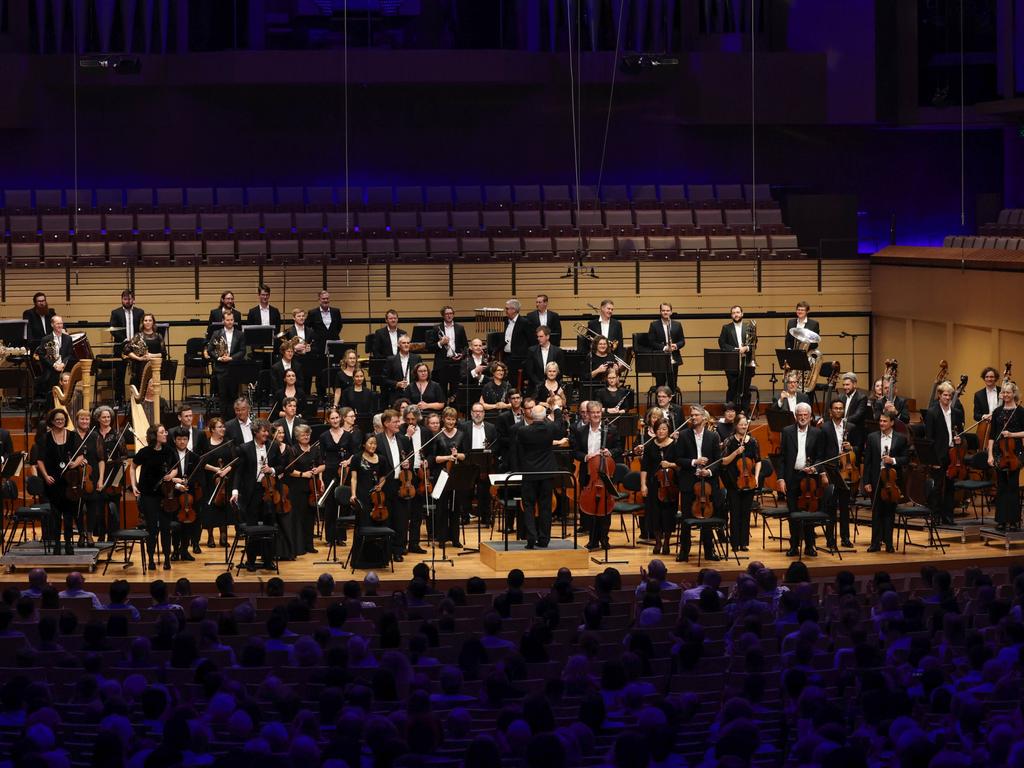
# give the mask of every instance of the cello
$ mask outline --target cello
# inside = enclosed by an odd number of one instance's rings
[[[615,469],[614,459],[609,455],[604,453],[607,425],[602,424],[601,440],[599,452],[586,460],[588,475],[588,484],[580,491],[579,506],[581,511],[588,515],[602,517],[610,514],[616,498],[608,492],[605,481],[610,485]]]

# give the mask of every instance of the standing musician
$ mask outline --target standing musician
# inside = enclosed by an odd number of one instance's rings
[[[199,455],[188,449],[189,431],[176,426],[171,432],[174,448],[167,458],[165,479],[174,482],[174,498],[178,499],[183,493],[190,491],[189,480],[197,466]],[[195,559],[189,551],[189,543],[200,535],[197,521],[187,522],[178,518],[178,528],[172,532],[172,550],[171,559],[175,561],[191,561]],[[173,519],[178,512],[166,512]],[[199,502],[197,497],[194,502],[196,510]]]
[[[495,455],[497,451],[498,429],[496,425],[485,420],[485,411],[483,405],[478,402],[472,405],[470,411],[470,420],[462,422],[460,427],[466,436],[466,451],[476,451],[491,450]],[[490,483],[487,472],[481,472],[475,484],[474,495],[476,502],[477,513],[484,525],[489,526],[491,522]],[[473,499],[468,499],[464,508],[469,511]]]
[[[84,466],[88,466],[91,480],[94,484],[94,491],[86,494],[83,487],[76,524],[79,532],[78,547],[93,547],[92,531],[96,529],[103,514],[102,506],[104,502],[103,494],[97,492],[100,487],[100,481],[104,476],[106,468],[106,457],[104,452],[103,441],[98,432],[93,432],[89,437],[92,418],[88,410],[78,410],[75,416],[75,433],[79,444],[86,443],[81,451],[87,460]]]
[[[342,320],[339,308],[330,306],[330,293],[326,290],[321,290],[318,295],[318,306],[309,310],[307,314],[309,326],[313,333],[317,343],[316,351],[321,354],[325,351],[325,345],[327,341],[336,341],[341,339]]]
[[[229,316],[233,317],[234,321],[234,327],[240,328],[243,319],[240,311],[235,308],[235,301],[233,291],[224,291],[220,297],[220,303],[218,307],[211,310],[209,314],[206,336],[208,342],[224,322],[224,319]]]
[[[549,326],[540,326],[536,330],[537,345],[529,348],[525,371],[526,377],[535,388],[544,382],[547,366],[552,362],[556,364],[561,372],[565,359],[564,351],[552,343]],[[561,373],[559,373],[559,383],[561,380]]]
[[[1001,400],[1001,392],[998,383],[999,374],[994,367],[985,367],[981,373],[981,377],[984,382],[985,386],[974,394],[973,411],[973,421],[991,421],[991,415],[1000,404]]]
[[[334,404],[336,408],[340,402],[341,396],[344,390],[352,386],[355,371],[361,367],[356,350],[353,348],[348,348],[343,354],[335,374],[335,386],[333,394]]]
[[[219,529],[219,546],[225,549],[228,545],[227,526],[236,522],[234,515],[229,503],[231,481],[228,476],[235,470],[231,462],[236,456],[237,445],[228,440],[224,419],[214,416],[207,423],[207,433],[204,448],[211,453],[206,455],[202,477],[202,502],[200,506],[200,518],[202,526],[207,532],[207,547],[212,549],[215,545],[213,535],[215,529]]]
[[[669,423],[670,428],[670,432],[674,432],[676,429],[684,420],[681,407],[673,402],[673,393],[667,386],[657,387],[655,395],[656,406],[663,411],[665,420]]]
[[[507,320],[504,332],[504,361],[508,368],[510,379],[514,385],[518,383],[519,375],[525,364],[531,343],[535,337],[535,328],[529,320],[520,314],[521,304],[517,299],[508,299],[505,304],[505,312]]]
[[[556,444],[563,444],[565,435],[564,423],[560,420],[547,421],[545,406],[535,405],[529,415],[530,423],[513,430],[513,470],[528,473],[557,472],[558,468],[553,449]],[[521,487],[523,510],[520,530],[526,532],[526,549],[547,548],[551,534],[551,523],[553,479],[550,475],[536,474],[524,474]]]
[[[400,470],[410,468],[412,464],[412,443],[410,439],[399,432],[401,427],[401,417],[399,412],[393,409],[388,409],[383,412],[381,419],[382,431],[376,434],[377,442],[377,454],[380,458],[381,478],[387,478],[383,488],[387,500],[390,517],[389,525],[395,532],[395,536],[392,540],[392,558],[398,562],[403,561],[409,535],[405,506],[398,497],[399,477]]]
[[[797,405],[801,403],[811,404],[810,398],[805,392],[799,391],[800,381],[800,375],[794,372],[788,372],[785,377],[784,384],[784,388],[778,399],[774,404],[776,408],[795,414]]]
[[[899,474],[908,463],[908,442],[904,436],[893,430],[894,420],[890,414],[883,412],[879,419],[879,431],[873,432],[867,437],[864,457],[864,491],[872,500],[872,518],[871,545],[867,548],[867,552],[879,552],[884,544],[887,553],[894,553],[893,536],[896,504],[886,502],[882,499],[878,488],[881,469],[885,466],[894,466]]]
[[[194,425],[194,413],[192,407],[186,403],[181,403],[177,409],[178,427],[184,431],[187,437],[186,447],[191,451],[200,454],[205,450],[204,437],[202,430]]]
[[[224,314],[223,327],[214,332],[207,344],[208,355],[213,362],[213,372],[217,379],[223,414],[226,418],[232,411],[231,405],[239,393],[231,389],[230,362],[244,360],[246,353],[246,347],[242,330],[236,327],[234,314]]]
[[[549,297],[545,294],[538,294],[535,299],[536,309],[527,314],[527,318],[534,327],[548,327],[551,343],[556,346],[560,346],[562,338],[561,322],[559,314],[549,309]]]
[[[251,409],[248,400],[243,397],[239,397],[233,403],[234,418],[227,421],[225,425],[227,438],[231,440],[238,450],[243,444],[253,441],[255,423],[251,416]]]
[[[359,368],[353,373],[353,384],[342,392],[340,403],[341,407],[346,407],[354,411],[357,416],[369,418],[378,410],[378,397],[376,392],[370,388],[365,369]]]
[[[717,468],[707,469],[705,466],[718,460],[721,455],[721,443],[716,431],[708,427],[708,414],[701,405],[695,405],[690,407],[690,418],[691,428],[680,432],[678,440],[679,445],[680,483],[683,517],[691,516],[691,510],[696,499],[693,488],[700,479],[710,480],[713,489],[717,489]],[[704,549],[704,559],[717,561],[721,558],[715,553],[711,528],[703,527],[701,533],[701,544]],[[679,563],[688,561],[692,544],[690,528],[685,526],[680,534],[680,550],[676,558]]]
[[[625,375],[626,369],[618,363],[611,347],[609,340],[602,336],[597,336],[593,340],[589,362],[591,386],[595,386],[603,382],[609,371],[613,369],[619,371],[620,375]]]
[[[784,428],[781,435],[781,465],[777,490],[786,495],[790,515],[797,512],[800,493],[800,480],[807,476],[817,476],[821,483],[827,479],[823,469],[811,467],[824,459],[825,440],[821,430],[811,425],[811,406],[805,403],[797,404],[795,415],[796,423]],[[804,557],[813,557],[817,555],[814,529],[810,526],[804,526]],[[800,555],[799,529],[790,522],[790,546],[785,556],[792,557]]]
[[[298,427],[306,424],[305,420],[297,415],[298,402],[295,397],[285,397],[282,401],[282,406],[283,416],[274,422],[275,426],[283,427],[284,433],[284,441],[286,445],[291,446],[295,445],[295,434]]]
[[[336,489],[342,482],[342,476],[345,468],[351,466],[352,458],[358,454],[362,447],[362,434],[354,427],[355,413],[349,408],[337,409],[331,408],[326,415],[327,429],[322,432],[319,438],[319,456],[324,465],[323,476],[325,487],[333,482]],[[339,507],[333,489],[326,497],[323,508],[324,538],[328,545],[346,543],[347,534],[344,528],[338,529]],[[351,429],[346,429],[346,421],[351,421]]]
[[[284,416],[283,404],[286,399],[290,398],[296,400],[296,411],[300,413],[305,411],[307,401],[306,394],[299,384],[296,371],[292,369],[285,373],[282,386],[273,392],[273,411],[271,417],[276,415],[280,418]]]
[[[266,421],[255,421],[252,431],[253,440],[241,446],[236,470],[231,474],[232,482],[231,501],[238,508],[241,521],[246,525],[274,525],[276,515],[263,483],[266,476],[275,477],[281,458],[280,452],[269,443],[270,429]],[[247,562],[245,567],[250,571],[257,571],[256,558],[261,558],[263,569],[272,569],[274,555],[271,542],[247,542],[246,547]]]
[[[858,450],[862,447],[864,438],[864,423],[870,412],[866,394],[857,389],[858,380],[856,374],[851,371],[843,374],[841,378],[842,393],[840,398],[844,405],[844,412],[848,433],[848,441]]]
[[[148,429],[145,437],[146,445],[135,452],[128,470],[133,493],[138,503],[142,521],[144,521],[148,534],[145,548],[148,552],[148,568],[155,571],[156,540],[159,533],[164,570],[170,570],[171,541],[170,516],[163,511],[161,503],[161,484],[166,475],[168,457],[171,452],[167,447],[168,432],[162,424],[153,424]],[[139,469],[138,479],[134,471],[136,465]]]
[[[622,460],[623,448],[622,440],[617,431],[604,422],[603,417],[604,413],[600,402],[594,400],[587,403],[586,422],[573,428],[570,439],[574,459],[579,462],[579,487],[581,491],[591,482],[587,462],[595,456],[611,456],[616,463]],[[586,547],[591,550],[607,547],[610,524],[610,515],[600,516],[592,516],[584,514],[584,526],[589,530],[589,537]]]
[[[383,465],[379,448],[381,434],[370,433],[364,438],[360,452],[354,459],[351,466],[350,481],[350,504],[353,508],[357,519],[356,538],[360,536],[359,530],[372,524],[371,513],[373,509],[372,494],[385,475],[386,469]]]
[[[50,331],[52,318],[56,315],[56,310],[49,306],[45,292],[40,291],[33,294],[33,306],[23,312],[22,317],[27,323],[26,332],[26,339],[30,344],[43,338]]]
[[[592,332],[591,336],[601,336],[608,340],[611,349],[616,349],[623,344],[623,331],[621,322],[613,317],[614,311],[614,300],[605,298],[601,302],[598,316],[588,321],[588,329]]]
[[[399,354],[388,358],[383,371],[384,393],[386,401],[392,403],[400,397],[406,395],[412,380],[413,368],[421,362],[419,354],[410,352],[411,341],[408,335],[403,334],[399,338]]]
[[[276,334],[281,324],[281,314],[278,308],[270,304],[271,289],[266,284],[261,284],[258,289],[258,303],[247,311],[246,325],[252,325],[273,326]]]
[[[938,467],[933,469],[936,490],[942,494],[938,501],[939,523],[950,524],[954,519],[954,483],[946,479],[946,471],[950,465],[949,449],[958,444],[964,439],[960,435],[964,427],[964,414],[962,409],[956,409],[952,404],[955,388],[948,382],[941,382],[936,388],[937,402],[925,412],[925,435],[932,443],[935,455],[939,462]]]
[[[737,410],[734,403],[728,402],[723,405],[723,415],[715,424],[715,430],[718,432],[720,439],[723,443],[734,434],[736,428],[737,418]]]
[[[524,410],[522,393],[514,389],[509,391],[508,400],[508,406],[499,416],[497,422],[499,437],[499,457],[504,463],[506,469],[511,466],[511,456],[514,446],[512,438],[514,429],[527,423],[527,415]]]
[[[296,308],[292,310],[293,326],[284,333],[284,339],[290,342],[295,354],[291,360],[294,367],[298,368],[300,375],[300,379],[303,390],[309,393],[317,358],[314,350],[315,335],[312,329],[307,326],[306,321],[307,316],[304,310]]]
[[[1001,386],[1000,393],[1002,404],[991,413],[991,427],[986,447],[988,466],[996,468],[997,490],[995,502],[997,531],[1019,531],[1021,514],[1019,488],[1019,467],[1006,469],[999,468],[1000,459],[1004,457],[999,441],[1008,438],[1019,465],[1021,458],[1021,438],[1024,438],[1024,411],[1019,407],[1020,395],[1018,387],[1015,383],[1008,381]]]
[[[890,380],[887,376],[875,381],[873,387],[873,397],[870,401],[873,419],[877,420],[880,413],[884,411],[890,413],[894,420],[898,420],[908,425],[910,419],[909,407],[905,399],[897,394],[890,398],[888,392],[890,385]]]
[[[673,306],[669,303],[665,302],[659,305],[660,318],[651,322],[648,332],[647,342],[650,349],[666,353],[668,363],[667,370],[663,373],[659,371],[655,377],[656,386],[667,386],[674,393],[677,389],[677,379],[678,369],[682,362],[680,350],[685,346],[685,337],[682,325],[679,321],[672,320]]]
[[[426,363],[420,362],[413,366],[411,377],[412,381],[410,386],[405,389],[405,394],[410,404],[417,405],[421,411],[433,411],[440,412],[445,406],[445,395],[441,384],[431,379],[430,370]]]
[[[122,344],[127,340],[132,338],[141,328],[144,311],[135,305],[135,296],[133,291],[125,288],[121,293],[121,306],[112,310],[110,314],[109,325],[111,329],[124,329],[111,331],[115,345]]]
[[[808,302],[802,300],[796,304],[795,313],[795,317],[791,318],[787,321],[786,332],[784,339],[784,345],[787,350],[792,349],[796,343],[796,339],[789,332],[795,328],[805,329],[820,335],[820,326],[817,320],[812,319],[808,317],[811,308]],[[818,343],[809,344],[808,351],[814,350],[818,348]]]
[[[496,410],[504,412],[510,408],[510,398],[513,388],[508,379],[508,367],[502,361],[496,361],[490,365],[490,380],[483,385],[480,401],[484,407],[485,411],[492,411]]]
[[[385,316],[385,326],[375,330],[371,340],[370,351],[371,357],[382,360],[399,354],[399,338],[407,332],[399,327],[399,317],[396,309],[388,309]]]
[[[833,489],[826,510],[832,521],[826,535],[829,548],[835,548],[835,525],[838,516],[840,542],[842,547],[849,548],[853,546],[850,540],[850,509],[857,488],[851,488],[841,477],[839,471],[839,461],[824,464]],[[822,459],[838,458],[842,453],[854,450],[844,413],[845,407],[842,400],[834,399],[829,406],[829,417],[822,427],[825,443]],[[854,466],[859,460],[855,452],[851,457]]]
[[[461,383],[469,387],[483,387],[488,375],[489,361],[484,349],[484,342],[479,338],[474,338],[469,343],[469,353],[461,360],[459,378]]]
[[[750,402],[750,387],[755,373],[756,363],[755,359],[756,331],[752,321],[743,320],[743,308],[737,305],[730,308],[731,321],[722,326],[718,343],[720,351],[736,352],[738,356],[739,371],[725,371],[728,387],[726,399],[735,403],[745,412],[749,412]]]
[[[61,373],[66,370],[70,371],[77,359],[70,334],[64,332],[64,325],[63,318],[59,315],[53,315],[50,320],[51,332],[41,337],[36,353],[41,365],[42,372],[37,381],[37,394],[48,394],[51,388],[58,383]]]
[[[551,361],[547,363],[544,373],[544,377],[536,387],[535,392],[535,399],[539,402],[546,402],[551,396],[558,396],[564,399],[566,398],[565,393],[560,382],[561,371],[558,362]]]
[[[426,449],[427,458],[434,485],[443,470],[447,470],[450,476],[435,509],[434,538],[443,545],[446,541],[450,541],[454,547],[461,547],[460,538],[460,510],[455,497],[451,473],[455,465],[466,459],[466,434],[458,428],[458,413],[454,408],[448,407],[441,413],[442,423],[441,432]]]
[[[629,412],[633,406],[633,392],[628,386],[620,387],[620,379],[618,370],[613,368],[608,371],[604,387],[596,391],[592,397],[602,405],[605,414],[614,415]]]
[[[749,552],[750,532],[750,516],[753,499],[760,482],[762,464],[758,440],[749,434],[749,421],[746,415],[741,413],[736,417],[735,430],[723,443],[722,454],[722,477],[726,489],[730,512],[730,543],[734,551]],[[751,461],[752,487],[741,488],[739,463],[742,459]]]
[[[446,402],[451,402],[458,388],[460,363],[468,344],[466,332],[463,326],[454,320],[455,312],[453,306],[445,305],[440,311],[442,322],[430,330],[427,340],[427,350],[434,353],[434,378],[440,385]]]
[[[113,409],[106,405],[102,405],[93,410],[93,419],[97,426],[97,430],[105,459],[104,474],[97,482],[97,488],[110,487],[112,491],[116,491],[116,495],[105,493],[101,494],[98,516],[93,530],[99,541],[112,540],[115,532],[121,528],[118,502],[121,495],[118,485],[123,481],[123,465],[124,451],[123,444],[118,442],[119,434]],[[10,456],[8,448],[10,439],[8,434],[6,444],[2,451],[4,457]],[[0,445],[3,445],[3,434],[0,432]],[[116,475],[122,470],[120,478]],[[115,479],[120,481],[114,484]]]
[[[407,406],[403,414],[404,428],[404,435],[410,440],[412,447],[411,467],[417,484],[421,482],[421,470],[423,465],[422,446],[429,438],[421,427],[421,411],[415,406]],[[413,554],[427,554],[421,546],[421,533],[425,502],[424,495],[425,487],[422,492],[419,488],[412,499],[399,501],[406,505],[409,522],[408,541],[407,552]]]
[[[654,555],[670,555],[671,540],[675,527],[675,519],[678,502],[678,477],[679,469],[678,442],[671,437],[668,423],[660,418],[655,425],[655,439],[645,448],[641,463],[640,488],[645,504],[645,516],[648,526],[648,533],[654,535]],[[674,474],[675,489],[668,498],[662,499],[663,480],[660,470],[668,470]]]
[[[321,458],[319,444],[311,444],[311,428],[303,423],[295,426],[293,443],[285,455],[285,482],[288,488],[292,512],[281,516],[281,527],[286,539],[290,542],[292,554],[296,557],[317,552],[314,546],[314,534],[317,500],[324,490],[322,482],[326,466]]]
[[[141,383],[144,369],[149,361],[164,358],[164,337],[157,331],[155,316],[151,313],[145,313],[136,333],[129,337],[124,344],[124,356],[131,361],[131,385],[139,387]]]

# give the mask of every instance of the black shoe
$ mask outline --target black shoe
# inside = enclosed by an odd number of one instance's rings
[[[265,561],[259,565],[260,569],[265,570],[275,570],[274,565],[269,562]]]
[[[308,554],[318,554],[318,550],[315,548],[311,548],[306,550],[307,555]]]
[[[148,570],[156,570],[156,565],[154,560],[150,559],[148,563]]]
[[[546,548],[550,545],[548,541],[537,541],[537,546],[541,548]]]
[[[198,544],[194,546],[192,550],[193,554],[197,555],[202,554],[202,550],[200,546]]]
[[[872,553],[881,552],[881,547],[876,544],[871,544],[866,550],[867,552]]]
[[[171,564],[169,559],[165,559],[163,565],[163,570],[170,570],[171,568]]]
[[[457,540],[456,540],[452,542],[452,546],[457,548],[461,548],[462,546],[461,542]]]
[[[799,551],[796,547],[792,547],[786,551],[785,556],[790,557],[799,557]]]
[[[64,555],[74,555],[74,546],[70,543],[65,543],[64,548]]]
[[[740,546],[739,548],[738,546],[738,551],[744,552],[748,552],[750,547],[746,546]]]
[[[214,540],[211,534],[207,540],[206,546],[211,549],[215,547]],[[222,541],[221,546],[225,546],[226,542]]]
[[[410,547],[407,551],[411,554],[427,554],[426,550],[418,546]]]
[[[716,553],[710,553],[705,555],[703,559],[706,561],[720,561],[721,557]]]
[[[219,541],[219,546],[223,548],[227,548],[229,546],[228,542],[226,538],[221,538]],[[208,546],[213,546],[211,542]]]
[[[676,562],[689,562],[689,555],[681,553],[676,556]]]
[[[529,550],[533,550],[536,546],[535,542],[531,541],[528,541],[525,546],[525,549]]]
[[[887,545],[885,549],[886,553],[891,554],[895,553],[895,549],[893,546]]]
[[[848,539],[842,539],[841,542],[841,547],[846,548],[853,548],[853,546],[852,542]]]
[[[590,541],[586,545],[586,549],[589,551],[595,551],[601,548],[601,546],[599,543]]]
[[[183,561],[195,561],[195,557],[186,550],[183,550],[180,555],[180,559]]]
[[[402,562],[404,561],[404,557],[400,554],[396,554],[392,556],[392,560],[395,562]]]
[[[248,572],[255,572],[258,570],[258,566],[254,563],[248,563],[245,567]]]
[[[815,547],[810,547],[805,549],[804,553],[804,557],[817,557],[818,553]]]
[[[1005,532],[1007,528],[1006,524],[1000,523],[995,526],[996,530],[999,532]]]

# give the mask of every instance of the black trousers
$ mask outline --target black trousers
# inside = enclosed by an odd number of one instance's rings
[[[830,474],[830,483],[834,489],[828,502],[826,510],[831,519],[828,536],[830,543],[834,544],[836,537],[836,524],[838,520],[839,535],[840,541],[850,541],[850,512],[852,497],[852,491],[845,482],[836,474]]]
[[[805,473],[796,473],[786,479],[787,494],[787,506],[790,514],[798,511],[797,501],[800,495],[799,483]],[[815,548],[815,532],[812,526],[803,526],[803,536],[805,548]],[[800,527],[790,523],[790,550],[799,549],[800,543]]]
[[[684,524],[680,531],[680,555],[688,558],[692,545],[692,530]],[[704,550],[705,557],[714,554],[714,546],[713,533],[710,527],[705,526],[701,528],[700,540]],[[693,493],[683,493],[681,497],[682,509],[683,518],[691,517],[693,505],[696,497]],[[717,517],[721,514],[720,510],[716,509],[715,514]]]
[[[409,532],[409,505],[398,496],[398,484],[394,481],[389,481],[384,488],[387,500],[389,515],[388,527],[394,530],[395,534],[391,541],[392,555],[405,555]]]
[[[165,560],[171,557],[171,516],[163,511],[160,497],[143,495],[139,497],[140,510],[143,516],[148,535],[147,544],[149,561],[153,561],[155,557],[157,539],[159,535],[161,552]]]
[[[524,510],[522,517],[522,530],[526,533],[527,542],[545,544],[550,540],[551,524],[551,499],[553,483],[552,479],[524,478],[522,485],[522,498]],[[537,517],[533,516],[535,507],[537,511]]]
[[[668,386],[673,392],[677,389],[678,371],[679,365],[674,363],[669,366],[668,372],[656,372],[654,375],[656,386]]]
[[[935,489],[935,498],[930,504],[938,513],[938,519],[940,523],[950,524],[954,522],[955,499],[954,481],[947,478],[945,474],[948,467],[948,463],[934,470],[932,475]]]
[[[872,546],[884,546],[889,549],[893,548],[893,535],[896,505],[884,502],[876,496],[872,512],[871,541]]]
[[[753,490],[740,490],[731,488],[726,491],[729,503],[729,518],[730,544],[734,550],[740,546],[749,546],[750,540],[750,512],[754,495]]]
[[[996,522],[1001,525],[1018,526],[1020,521],[1019,471],[1010,471],[996,470],[997,486],[995,501],[995,512]]]
[[[611,519],[611,515],[598,516],[584,515],[585,526],[589,533],[588,548],[595,548],[601,546],[608,538],[610,529]]]
[[[753,379],[756,374],[755,369],[746,365],[743,370],[739,372],[725,371],[728,384],[726,400],[735,404],[743,411],[748,411],[750,404],[750,389]]]
[[[408,549],[420,548],[424,514],[424,497],[420,494],[418,494],[410,500],[403,500],[400,502],[406,506],[408,518]]]
[[[460,379],[460,363],[450,361],[446,359],[443,362],[435,366],[433,373],[433,378],[441,387],[447,401],[450,398],[456,395]],[[454,404],[458,406],[459,402]]]

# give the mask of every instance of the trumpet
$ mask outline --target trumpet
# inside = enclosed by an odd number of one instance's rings
[[[574,324],[574,328],[578,336],[588,339],[593,344],[600,338],[605,338],[584,324],[578,322]],[[619,340],[609,341],[609,347],[611,351],[615,351],[619,345]]]

